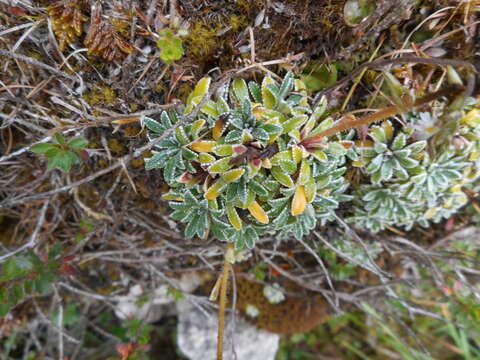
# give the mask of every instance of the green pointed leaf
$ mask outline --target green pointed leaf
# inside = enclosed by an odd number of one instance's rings
[[[273,166],[271,169],[271,173],[275,179],[283,185],[289,188],[294,186],[294,183],[290,176],[284,173],[282,169],[278,166]]]
[[[53,138],[61,145],[65,145],[66,143],[64,136],[62,133],[57,133],[53,135]]]
[[[398,158],[399,163],[404,167],[408,169],[416,167],[419,163],[418,161],[410,158]]]
[[[218,110],[217,105],[214,101],[210,100],[208,100],[202,108],[201,111],[203,113],[211,116],[216,119],[217,118],[220,116],[220,112]]]
[[[303,159],[301,165],[299,174],[297,182],[299,184],[304,185],[311,180],[311,170],[310,165],[306,159]]]
[[[283,80],[279,90],[279,94],[278,95],[280,99],[284,99],[293,89],[294,80],[294,76],[292,71],[288,71]]]
[[[79,150],[86,147],[88,144],[88,140],[82,137],[77,137],[70,139],[68,142],[68,146],[74,150]]]
[[[230,169],[233,165],[230,164],[232,157],[230,156],[216,161],[208,168],[208,172],[213,174],[217,173],[221,173],[226,171]]]
[[[379,170],[383,162],[383,156],[384,155],[380,154],[373,159],[367,167],[366,169],[368,173],[373,173]]]
[[[179,150],[175,149],[168,149],[159,152],[155,151],[152,151],[153,155],[153,156],[149,158],[145,158],[145,169],[147,170],[151,170],[157,168],[162,168],[166,165],[166,161],[171,157],[175,155],[175,153]]]
[[[236,181],[244,174],[245,170],[244,168],[236,168],[238,169],[233,169],[225,172],[221,174],[221,178],[227,183]]]
[[[399,150],[404,148],[405,147],[407,138],[405,134],[404,133],[400,133],[400,134],[396,136],[392,144],[392,150]]]
[[[185,145],[189,143],[190,141],[189,137],[188,137],[183,126],[180,126],[175,129],[175,137],[180,144]]]
[[[282,170],[283,171],[287,174],[293,174],[297,169],[297,164],[292,160],[289,160],[285,161],[281,161],[279,164]]]
[[[375,126],[373,127],[372,127],[370,131],[370,135],[376,142],[385,143],[387,140],[386,134],[385,133],[383,127]]]
[[[262,103],[262,95],[260,87],[258,84],[252,81],[248,83],[248,85],[250,92],[253,98],[256,103]]]
[[[425,141],[418,141],[407,146],[406,149],[410,150],[412,155],[418,154],[419,153],[423,150],[424,150],[427,144],[427,142]]]
[[[232,84],[232,88],[235,95],[239,103],[243,103],[246,100],[250,100],[249,97],[249,92],[245,80],[241,78],[237,78],[233,80]]]
[[[263,185],[258,182],[254,180],[250,180],[248,184],[249,187],[256,193],[260,196],[268,196],[269,192],[268,191]]]
[[[199,215],[195,215],[192,219],[188,224],[185,229],[185,235],[187,238],[191,238],[196,234],[199,229],[198,228],[200,224],[200,220],[201,220]]]
[[[231,156],[233,153],[233,144],[223,144],[219,145],[216,145],[213,149],[214,154],[220,156],[224,157],[227,156]]]
[[[50,150],[57,150],[57,148],[54,144],[46,143],[39,143],[30,147],[30,151],[34,153],[40,154],[41,153],[45,153]]]
[[[206,153],[201,153],[198,155],[199,161],[202,164],[207,164],[212,163],[217,160],[216,159],[213,155]]]
[[[224,140],[228,143],[239,142],[242,140],[242,131],[238,130],[234,130],[232,131],[231,131],[226,135]]]
[[[268,87],[269,84],[274,84],[274,80],[267,76],[263,78],[261,90],[263,102],[264,106],[268,109],[272,109],[274,108],[276,104],[276,100],[275,96]]]
[[[164,169],[164,180],[169,184],[173,184],[175,181],[176,177],[177,159],[176,157],[171,157],[167,162]]]
[[[204,77],[197,83],[193,91],[189,96],[186,103],[186,107],[184,111],[185,115],[190,113],[197,104],[199,104],[202,99],[208,92],[211,81],[211,77]]]
[[[269,138],[269,134],[264,129],[260,128],[254,128],[252,132],[252,136],[256,139],[262,141],[267,141]]]
[[[393,168],[392,163],[391,161],[387,161],[385,162],[384,162],[381,168],[381,176],[382,180],[386,181],[390,180],[393,174]]]
[[[252,249],[254,248],[255,244],[258,240],[258,236],[256,232],[252,227],[247,227],[249,228],[245,229],[244,238],[245,244],[247,248]]]
[[[305,115],[300,115],[290,119],[283,123],[282,124],[285,133],[287,133],[302,126],[303,124],[307,122],[309,116]]]
[[[242,227],[242,221],[239,216],[235,208],[232,204],[227,204],[226,209],[227,217],[230,223],[236,230],[240,230]]]

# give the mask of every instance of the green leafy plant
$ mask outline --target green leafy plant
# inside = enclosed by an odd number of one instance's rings
[[[91,219],[87,218],[83,219],[81,219],[79,223],[79,232],[77,233],[75,237],[75,241],[79,242],[85,239],[88,235],[90,233],[93,231],[94,225]]]
[[[373,126],[368,134],[373,140],[366,140],[358,143],[359,160],[353,164],[361,167],[366,175],[370,176],[370,183],[362,184],[356,193],[354,215],[350,221],[376,232],[390,226],[404,226],[407,230],[417,223],[427,228],[430,221],[437,222],[449,217],[468,202],[468,198],[461,188],[469,185],[479,176],[478,149],[480,139],[477,134],[479,130],[480,116],[476,108],[468,111],[468,107],[462,110],[458,123],[458,128],[450,146],[443,148],[441,152],[433,153],[433,149],[427,147],[427,140],[416,141],[413,128],[404,127],[394,136],[394,129],[390,122],[385,122],[380,126]]]
[[[28,296],[48,293],[51,289],[52,283],[61,275],[71,275],[75,273],[74,268],[68,263],[74,258],[71,256],[61,256],[61,246],[57,245],[47,254],[36,255],[32,250],[24,255],[17,255],[9,258],[2,264],[0,274],[0,317],[5,316],[11,309],[22,301]]]
[[[117,344],[117,351],[121,358],[121,360],[145,360],[149,359],[148,354],[150,338],[150,334],[154,328],[150,325],[146,324],[141,319],[131,318],[124,321],[123,326],[125,330],[125,337],[128,342]]]
[[[400,131],[393,139],[394,129],[390,121],[386,121],[380,126],[373,126],[370,130],[369,134],[373,141],[364,141],[361,148],[359,146],[361,157],[360,164],[364,166],[367,174],[371,176],[372,183],[376,184],[395,179],[404,180],[409,178],[409,173],[415,172],[419,162],[420,153],[426,148],[426,141],[418,141],[407,144],[408,134]]]
[[[170,64],[177,60],[181,59],[184,54],[183,41],[181,37],[188,34],[187,30],[179,26],[179,19],[175,17],[172,21],[171,27],[161,29],[158,34],[157,46],[160,50],[160,57],[165,64]]]
[[[83,149],[88,145],[88,141],[82,137],[76,137],[66,141],[62,133],[56,133],[53,137],[56,143],[40,143],[33,145],[30,149],[31,152],[38,154],[44,154],[48,160],[48,170],[58,168],[65,172],[69,172],[73,165],[80,162],[82,156],[86,154]]]
[[[196,235],[204,238],[210,231],[221,240],[235,242],[237,249],[245,247],[252,248],[260,235],[267,233],[277,233],[283,237],[292,232],[297,238],[307,234],[315,225],[319,218],[326,222],[330,211],[351,198],[344,193],[349,188],[344,178],[346,158],[357,159],[352,141],[339,136],[319,146],[309,148],[298,145],[302,140],[333,125],[333,120],[324,116],[327,103],[324,99],[315,110],[309,107],[304,84],[289,72],[279,85],[271,77],[266,77],[261,84],[240,79],[233,80],[228,92],[214,100],[207,100],[196,120],[190,124],[178,127],[175,134],[157,144],[158,151],[145,161],[147,169],[162,168],[165,180],[173,187],[165,196],[174,210],[173,218],[187,224],[185,231],[187,238]],[[155,138],[178,121],[178,114],[163,112],[159,121],[147,118],[144,123],[150,131],[150,138]],[[205,77],[197,85],[188,100],[183,114],[188,114],[208,90],[211,79]]]

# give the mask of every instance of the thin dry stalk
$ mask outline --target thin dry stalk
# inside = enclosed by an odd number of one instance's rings
[[[220,292],[218,319],[217,349],[217,360],[223,360],[223,346],[224,340],[225,320],[225,316],[227,301],[228,280],[231,266],[234,261],[234,243],[228,243],[225,252],[224,257],[224,261],[223,270],[221,275]]]

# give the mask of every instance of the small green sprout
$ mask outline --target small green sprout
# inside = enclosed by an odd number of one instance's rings
[[[167,64],[171,64],[173,62],[182,58],[184,54],[183,43],[181,36],[187,35],[187,30],[183,28],[179,27],[179,21],[176,17],[172,23],[173,30],[172,28],[165,28],[159,31],[159,38],[157,41],[157,45],[160,50],[160,56],[161,60]]]
[[[82,137],[76,137],[71,139],[67,142],[62,134],[54,134],[53,138],[55,139],[56,143],[41,143],[33,145],[30,149],[31,152],[38,154],[44,154],[48,159],[48,169],[50,170],[55,168],[59,168],[64,172],[69,172],[73,164],[80,162],[83,149],[88,145],[88,141]]]

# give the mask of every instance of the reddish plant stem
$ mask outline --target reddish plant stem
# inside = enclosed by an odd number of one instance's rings
[[[368,115],[356,120],[349,120],[343,121],[332,127],[318,134],[303,139],[299,144],[307,148],[314,148],[320,146],[322,143],[323,138],[331,136],[339,132],[355,128],[388,118],[402,113],[427,103],[440,97],[445,96],[452,98],[456,96],[466,89],[462,86],[450,86],[438,91],[428,94],[422,98],[416,100],[412,105],[403,107],[396,105],[387,107],[373,114]]]

